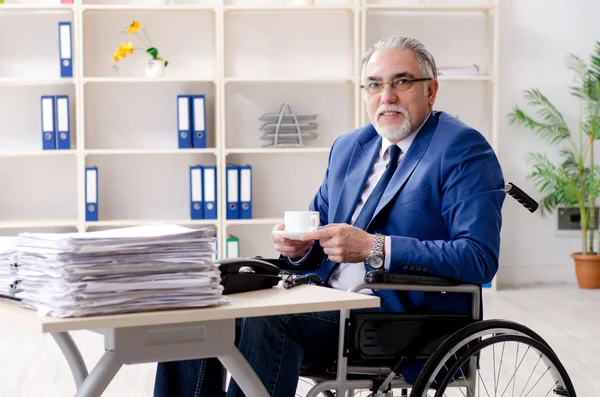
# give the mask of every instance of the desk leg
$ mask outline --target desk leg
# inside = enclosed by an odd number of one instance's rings
[[[75,380],[76,387],[78,390],[88,375],[87,368],[78,348],[74,341],[68,332],[62,332],[58,333],[53,333],[52,336],[58,345],[66,359]]]
[[[266,389],[254,371],[243,356],[235,346],[227,355],[217,357],[228,371],[244,393],[246,396],[261,397],[270,397],[266,390]]]
[[[116,360],[114,351],[105,351],[105,353],[89,375],[82,384],[77,392],[76,397],[100,397],[108,385],[120,369],[122,364]]]

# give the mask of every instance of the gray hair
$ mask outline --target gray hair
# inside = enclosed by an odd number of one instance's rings
[[[364,77],[364,70],[367,63],[371,57],[376,51],[384,49],[408,49],[413,51],[419,64],[424,77],[431,78],[437,78],[437,70],[434,58],[427,48],[417,39],[409,37],[397,36],[392,36],[381,39],[372,45],[365,54],[362,60],[362,74]]]

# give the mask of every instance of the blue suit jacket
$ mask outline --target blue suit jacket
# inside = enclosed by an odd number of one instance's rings
[[[495,153],[482,134],[446,113],[434,111],[426,121],[402,159],[366,231],[391,236],[391,260],[390,271],[442,276],[471,283],[483,284],[491,281],[497,271],[500,241],[501,209],[505,196],[503,175]],[[351,217],[361,196],[366,181],[381,147],[381,138],[371,124],[338,137],[330,152],[328,167],[322,184],[309,207],[321,213],[321,225],[332,223],[351,223]],[[433,312],[468,313],[470,298],[461,294],[446,294],[416,291],[408,293],[412,305],[419,309]],[[321,265],[315,272],[327,281],[336,264],[329,261],[317,241],[307,260]],[[395,291],[374,291],[381,299],[382,311],[406,311]]]

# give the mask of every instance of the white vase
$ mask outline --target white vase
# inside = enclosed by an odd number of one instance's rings
[[[146,67],[146,76],[152,78],[159,78],[164,77],[165,69],[165,62],[162,60],[149,60]]]

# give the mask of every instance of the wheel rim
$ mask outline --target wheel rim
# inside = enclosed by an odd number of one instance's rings
[[[449,352],[448,359],[442,361],[438,367],[446,371],[434,371],[427,386],[427,396],[444,397],[546,397],[557,391],[563,396],[575,397],[570,381],[558,359],[550,349],[538,341],[522,335],[504,334],[490,337],[469,345],[465,343]],[[465,372],[469,363],[472,371],[474,370],[475,376],[467,377]],[[480,360],[480,365],[475,368],[473,356]],[[446,387],[454,378],[459,380],[448,388]],[[444,375],[440,380],[440,374]]]
[[[465,338],[451,349],[446,354],[439,362],[436,368],[435,368],[427,382],[429,384],[431,384],[434,378],[436,373],[439,373],[444,363],[449,360],[451,356],[455,354],[456,352],[475,340],[482,338],[486,336],[503,335],[510,335],[528,337],[525,333],[512,329],[508,328],[492,328],[488,329],[485,329],[479,332],[474,333]]]

